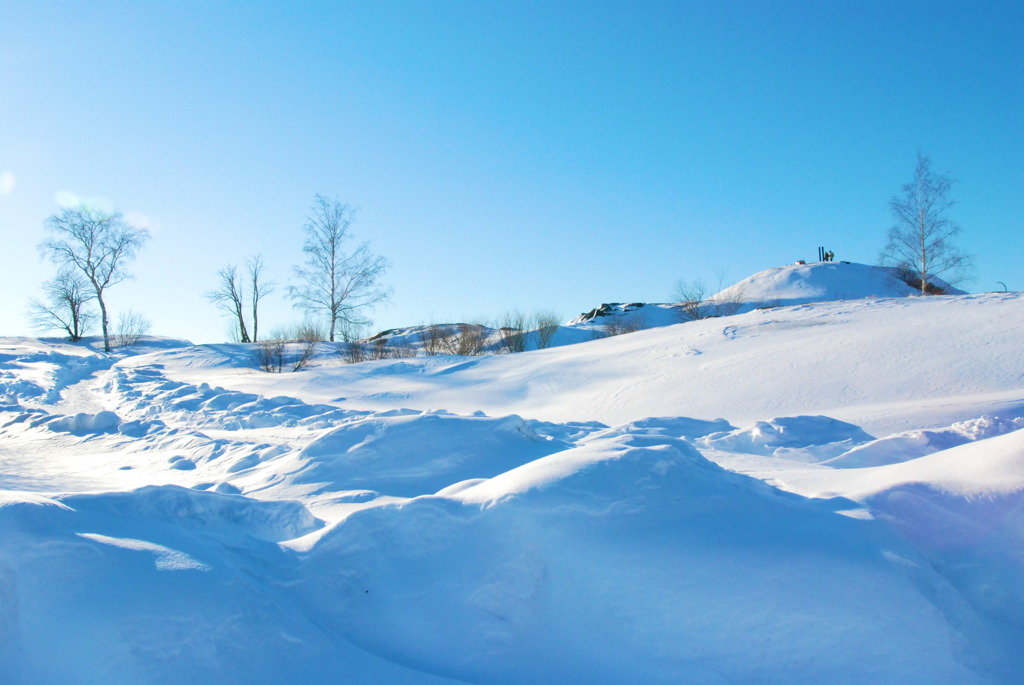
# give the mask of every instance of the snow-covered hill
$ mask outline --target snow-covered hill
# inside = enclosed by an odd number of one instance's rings
[[[687,307],[679,304],[608,303],[576,317],[567,324],[571,327],[601,332],[611,326],[617,330],[650,328],[669,325],[698,318],[732,315],[764,308],[831,301],[919,296],[921,292],[900,280],[898,269],[847,262],[799,262],[761,271]],[[946,294],[964,295],[962,291],[936,278],[930,279]]]
[[[918,296],[921,292],[901,281],[897,269],[847,262],[817,262],[790,265],[767,269],[737,283],[714,296],[719,299],[744,303],[748,308],[791,305],[840,300]],[[944,294],[961,295],[966,293],[932,277],[933,282],[942,288]]]
[[[741,284],[748,303],[792,304],[686,323],[653,321],[649,330],[593,340],[600,318],[563,327],[569,344],[513,355],[416,357],[347,364],[334,345],[321,345],[313,365],[291,374],[259,371],[251,346],[153,342],[137,354],[108,356],[87,347],[24,339],[0,339],[0,670],[4,683],[528,682],[533,683],[1010,683],[1019,681],[1024,620],[1024,348],[1024,294],[911,297],[869,267],[838,263],[769,269]]]

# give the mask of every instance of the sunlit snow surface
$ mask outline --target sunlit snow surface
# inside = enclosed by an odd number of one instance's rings
[[[248,346],[191,346],[183,341],[151,340],[128,354],[103,355],[84,345],[0,338],[0,682],[7,683],[734,683],[1019,683],[1024,627],[1024,297],[1012,293],[921,298],[883,297],[771,308],[514,355],[412,358],[349,365],[326,343],[311,368],[276,375],[260,372]]]

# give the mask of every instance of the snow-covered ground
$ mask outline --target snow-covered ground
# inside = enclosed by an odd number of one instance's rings
[[[611,317],[645,312],[647,330],[595,340],[602,316],[562,327],[554,347],[512,355],[419,357],[346,364],[334,345],[322,344],[311,367],[278,375],[259,371],[251,347],[150,340],[130,354],[105,355],[88,346],[29,339],[0,338],[0,683],[625,683],[1014,683],[1024,664],[1024,394],[1024,295],[1017,293],[915,297],[886,273],[861,265],[831,263],[782,267],[746,279],[744,314],[677,324],[673,307],[607,308]]]

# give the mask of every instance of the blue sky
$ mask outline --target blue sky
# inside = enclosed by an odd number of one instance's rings
[[[837,259],[875,263],[891,221],[887,202],[911,177],[919,149],[930,156],[935,170],[955,177],[953,218],[964,228],[959,245],[976,257],[975,291],[1024,288],[1024,40],[1024,5],[1018,2],[463,2],[8,2],[0,10],[0,224],[2,251],[0,335],[29,334],[24,307],[53,269],[37,256],[45,218],[58,209],[57,196],[101,201],[150,226],[153,239],[131,268],[136,278],[109,291],[113,311],[140,310],[158,333],[205,342],[224,341],[228,324],[203,297],[222,266],[262,252],[278,288],[263,316],[263,330],[302,319],[282,297],[292,266],[301,262],[302,224],[316,193],[335,196],[359,209],[353,232],[391,262],[392,303],[374,311],[375,329],[444,320],[495,319],[508,309],[553,309],[565,319],[608,301],[667,301],[678,278],[730,283],[762,269],[816,256],[818,244],[834,249]]]

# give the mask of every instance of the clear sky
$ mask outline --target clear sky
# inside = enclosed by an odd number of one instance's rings
[[[224,341],[228,324],[204,298],[221,266],[261,252],[278,287],[263,315],[263,330],[301,320],[282,295],[292,267],[302,259],[303,223],[316,193],[337,197],[359,209],[352,231],[393,264],[386,278],[393,300],[373,313],[376,329],[447,320],[495,319],[508,309],[552,309],[566,319],[607,301],[667,301],[678,278],[730,283],[765,268],[816,257],[819,244],[846,260],[875,263],[891,221],[887,201],[911,178],[919,149],[931,157],[934,170],[955,177],[953,218],[964,228],[959,245],[976,257],[976,278],[969,290],[1024,289],[1024,5],[1018,1],[654,2],[542,1],[292,2],[220,1],[34,2],[0,4],[0,335],[31,334],[23,312],[53,268],[38,256],[44,221],[69,196],[106,204],[149,226],[153,240],[131,267],[136,278],[109,291],[110,308],[139,310],[153,322],[153,332],[204,342]]]

